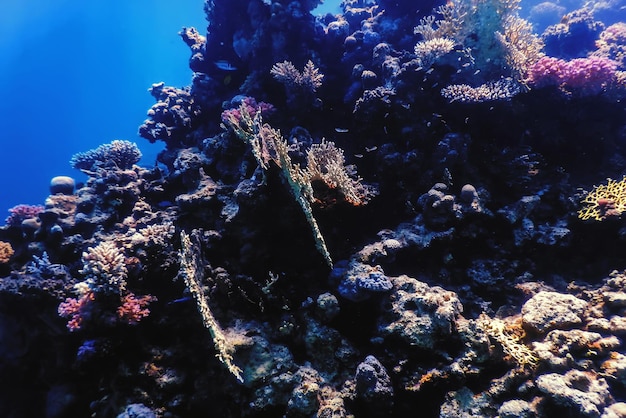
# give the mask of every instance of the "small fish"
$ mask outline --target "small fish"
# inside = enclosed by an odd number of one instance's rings
[[[363,158],[363,154],[354,154],[354,157],[359,158]]]
[[[186,296],[188,297],[184,297],[170,301],[166,304],[171,305],[176,304],[184,302],[188,302],[188,301],[192,300],[192,297],[190,296]]]
[[[377,146],[372,146],[374,147],[366,147],[365,149],[367,153],[372,152],[377,150]]]
[[[476,75],[480,73],[480,69],[477,69],[474,73],[474,75]]]
[[[345,128],[342,128],[336,127],[335,130],[338,133],[345,133],[349,132],[349,129]]]
[[[233,66],[232,63],[226,60],[219,60],[214,62],[215,66],[219,69],[225,71],[236,71],[238,67]]]

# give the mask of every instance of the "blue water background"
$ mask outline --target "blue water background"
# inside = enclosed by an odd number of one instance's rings
[[[125,139],[137,142],[144,154],[142,164],[151,165],[160,147],[138,137],[137,131],[154,101],[147,90],[154,82],[164,81],[168,85],[180,87],[189,84],[192,75],[187,65],[189,50],[177,34],[183,26],[195,26],[204,34],[206,26],[202,0],[4,0],[0,18],[0,89],[2,96],[0,107],[0,223],[7,214],[6,209],[17,204],[42,204],[48,194],[49,180],[56,175],[70,175],[82,181],[85,175],[70,167],[69,160],[73,154],[91,149],[115,139]]]

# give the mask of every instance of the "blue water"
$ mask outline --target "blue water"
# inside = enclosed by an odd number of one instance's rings
[[[114,139],[125,139],[137,142],[144,154],[141,164],[152,165],[160,147],[138,137],[137,130],[154,100],[147,91],[153,82],[163,81],[168,85],[180,87],[189,84],[192,74],[186,64],[190,51],[177,34],[182,26],[194,26],[205,34],[206,23],[203,11],[203,0],[4,0],[0,18],[0,86],[0,127],[0,222],[7,213],[6,209],[17,204],[42,204],[48,194],[48,183],[55,175],[72,175],[79,181],[85,178],[80,172],[71,168],[68,162],[73,154],[91,149]]]

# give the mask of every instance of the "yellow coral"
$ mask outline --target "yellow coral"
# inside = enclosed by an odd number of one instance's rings
[[[626,209],[626,176],[619,181],[607,179],[607,184],[593,187],[595,188],[587,194],[581,202],[585,207],[578,211],[578,217],[583,220],[594,219],[599,221],[613,217],[619,217]]]
[[[193,232],[189,236],[185,231],[181,231],[181,247],[180,256],[181,264],[179,273],[196,302],[204,325],[209,331],[212,337],[217,354],[217,358],[226,366],[230,373],[234,375],[239,382],[243,382],[242,370],[234,363],[233,354],[235,347],[232,340],[228,338],[220,326],[210,309],[207,296],[203,292],[201,283],[204,269],[202,263],[200,251],[200,246],[197,236],[197,232]]]
[[[513,358],[518,365],[522,368],[527,366],[534,368],[537,364],[539,360],[533,351],[521,341],[524,335],[524,332],[520,324],[510,324],[498,318],[491,318],[485,314],[481,314],[477,320],[477,325],[490,337],[500,344],[505,354]]]
[[[4,264],[7,263],[14,253],[14,251],[10,243],[2,241],[0,241],[0,264]]]

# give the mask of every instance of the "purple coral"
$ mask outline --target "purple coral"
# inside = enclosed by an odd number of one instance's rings
[[[249,115],[253,118],[259,113],[263,118],[274,112],[275,108],[272,104],[264,102],[257,102],[253,97],[243,96],[237,96],[229,103],[233,107],[222,112],[221,118],[223,122],[227,123],[233,117],[240,122],[242,118],[239,106],[243,105]]]
[[[563,60],[552,57],[543,57],[530,68],[528,81],[530,85],[538,88],[550,86],[557,86],[563,90],[569,92],[575,92],[583,96],[599,94],[607,88],[615,79],[617,66],[615,62],[606,58],[601,57],[579,58],[568,61]]]
[[[39,205],[33,205],[19,204],[9,209],[10,214],[5,221],[6,225],[13,226],[19,226],[23,221],[27,219],[36,218],[44,209],[44,207]]]

